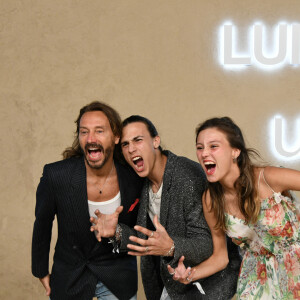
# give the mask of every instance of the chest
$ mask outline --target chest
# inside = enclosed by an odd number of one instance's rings
[[[96,202],[101,202],[106,201],[112,199],[118,194],[119,190],[119,186],[117,176],[111,176],[113,177],[107,179],[106,181],[102,179],[96,179],[87,177],[87,194],[88,200]]]

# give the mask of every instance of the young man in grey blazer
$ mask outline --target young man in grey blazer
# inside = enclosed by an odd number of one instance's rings
[[[46,165],[37,190],[36,205],[32,245],[32,274],[39,278],[51,300],[91,300],[95,295],[98,299],[121,300],[136,299],[137,287],[137,266],[135,258],[128,255],[126,251],[116,251],[114,240],[104,239],[99,244],[90,228],[90,219],[96,209],[106,213],[113,213],[121,204],[124,209],[118,208],[119,221],[129,228],[135,226],[138,207],[138,201],[142,185],[141,180],[130,168],[120,164],[114,155],[115,148],[119,141],[121,133],[121,121],[117,112],[109,106],[100,102],[93,102],[82,108],[76,121],[77,127],[76,136],[72,146],[64,151],[64,160]],[[52,224],[56,215],[58,225],[58,236],[56,244],[51,277],[49,273],[49,251],[51,238]]]
[[[176,266],[180,257],[184,255],[187,266],[193,266],[208,258],[212,253],[212,243],[210,231],[203,215],[201,198],[206,186],[206,177],[199,164],[184,157],[179,157],[169,151],[162,151],[158,134],[153,124],[147,119],[140,116],[132,116],[123,121],[123,130],[121,140],[121,146],[124,157],[128,163],[140,177],[147,178],[143,187],[137,221],[136,232],[127,226],[120,224],[118,231],[121,249],[130,248],[129,254],[141,256],[141,270],[144,288],[147,299],[151,300],[176,299],[197,299],[224,300],[231,299],[235,293],[241,259],[236,248],[232,243],[228,243],[229,263],[225,269],[209,277],[202,280],[198,290],[195,285],[185,285],[173,280],[167,268],[168,264]],[[99,236],[104,233],[103,223],[98,222],[92,229],[99,229]]]

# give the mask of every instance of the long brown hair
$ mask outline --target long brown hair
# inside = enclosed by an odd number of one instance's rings
[[[245,218],[246,223],[252,222],[256,222],[259,212],[260,206],[257,200],[257,190],[255,186],[254,167],[253,163],[251,161],[251,157],[261,157],[255,149],[247,148],[240,128],[228,117],[224,117],[220,118],[215,118],[209,119],[197,126],[196,131],[196,140],[197,140],[199,133],[204,130],[210,128],[215,128],[224,133],[231,147],[240,150],[240,154],[237,159],[237,163],[241,174],[234,184],[235,188],[237,192],[239,208]],[[225,206],[224,191],[222,185],[218,182],[208,182],[208,189],[210,193],[211,201],[212,202],[211,207],[217,219],[216,228],[226,229],[224,211],[225,213]]]
[[[64,159],[70,158],[76,156],[82,156],[83,154],[82,150],[79,143],[79,134],[80,120],[84,113],[94,111],[102,111],[107,117],[114,135],[120,137],[122,132],[122,126],[121,119],[117,111],[108,105],[104,103],[98,101],[94,101],[87,105],[86,105],[80,109],[80,113],[75,122],[76,124],[76,128],[75,137],[72,146],[65,149],[62,154]],[[119,156],[120,151],[119,147],[115,147],[114,156],[120,157]]]

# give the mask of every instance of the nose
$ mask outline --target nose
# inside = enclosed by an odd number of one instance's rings
[[[96,141],[95,134],[92,132],[91,131],[88,135],[88,137],[87,142],[90,143],[95,143]]]
[[[129,153],[133,153],[135,150],[136,149],[133,143],[129,143],[128,147],[128,151]]]
[[[201,154],[203,158],[207,157],[209,154],[208,148],[204,148],[203,147],[202,152]]]

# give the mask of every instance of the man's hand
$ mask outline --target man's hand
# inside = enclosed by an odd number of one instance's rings
[[[39,279],[43,285],[46,291],[46,296],[50,296],[51,291],[50,284],[50,274],[49,274],[44,277],[43,278],[39,278]]]
[[[92,225],[90,229],[92,232],[96,231],[96,237],[99,242],[101,242],[101,238],[103,237],[105,238],[112,237],[114,236],[116,231],[116,227],[118,223],[119,214],[123,211],[123,206],[119,206],[113,214],[103,214],[98,210],[95,211],[95,216],[96,214],[97,218],[91,217],[89,221],[95,225]]]
[[[170,250],[173,245],[173,241],[170,237],[165,229],[158,221],[157,215],[155,215],[153,221],[156,231],[152,231],[140,226],[135,225],[134,229],[148,236],[148,240],[141,239],[134,236],[130,236],[130,240],[140,245],[141,246],[137,246],[132,244],[128,244],[127,247],[133,251],[129,251],[128,254],[138,256],[153,255],[160,256],[164,256],[169,253]]]

